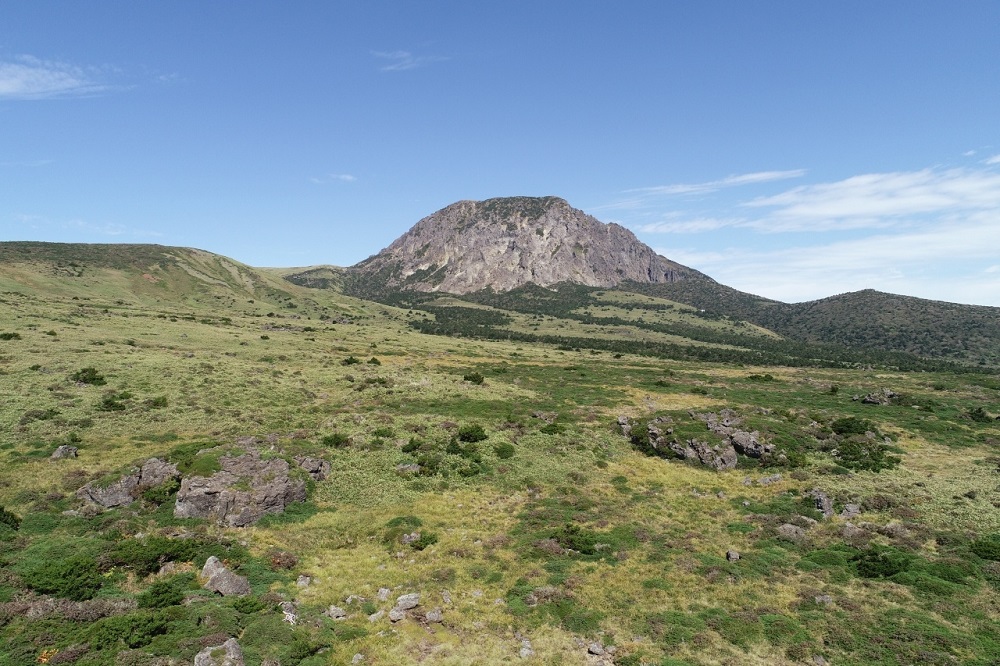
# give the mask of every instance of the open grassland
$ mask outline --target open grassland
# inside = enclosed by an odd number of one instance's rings
[[[774,664],[946,664],[994,664],[1000,660],[1000,381],[994,375],[741,366],[661,360],[626,353],[424,335],[407,325],[425,314],[290,286],[253,296],[232,286],[182,301],[124,297],[125,285],[45,295],[51,284],[18,291],[10,281],[0,302],[0,413],[0,503],[13,518],[0,525],[0,664],[190,664],[197,651],[235,636],[250,664],[347,665],[359,653],[365,664]],[[327,479],[309,484],[309,500],[247,528],[225,528],[203,520],[173,518],[173,497],[151,494],[103,513],[84,509],[73,493],[86,482],[109,483],[152,455],[212,467],[210,451],[252,434],[267,444],[262,455],[323,457],[331,465]],[[690,415],[731,409],[784,455],[764,460],[741,456],[737,468],[723,471],[657,455],[620,433],[619,416],[641,425],[656,416],[669,417],[678,436],[711,439],[702,422]],[[236,600],[208,594],[194,575],[212,553],[249,578],[254,594]],[[400,623],[378,615],[406,593],[420,593],[420,606]],[[621,298],[596,307],[623,318],[639,315]],[[832,499],[834,516],[823,518],[810,494],[816,488]],[[886,388],[898,394],[888,405],[853,399]],[[285,624],[277,603],[294,599],[300,621]],[[78,447],[79,458],[48,459],[61,443]],[[45,611],[42,599],[55,597],[77,606]],[[103,614],[93,610],[97,602],[121,603],[124,610]],[[592,335],[591,324],[573,320],[574,336]],[[322,614],[333,604],[347,613],[340,621]],[[859,515],[840,515],[851,504]]]

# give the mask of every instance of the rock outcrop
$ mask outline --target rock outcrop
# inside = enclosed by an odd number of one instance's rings
[[[244,656],[241,648],[235,638],[231,638],[220,645],[207,647],[196,655],[192,666],[244,666]]]
[[[180,476],[177,465],[152,457],[141,466],[117,481],[105,486],[100,486],[90,482],[75,492],[76,496],[85,501],[106,508],[112,508],[129,504],[135,500],[143,490],[160,485],[170,479]]]
[[[206,589],[224,596],[243,596],[251,593],[251,589],[247,578],[231,572],[216,556],[209,556],[201,572],[200,577],[204,581],[202,586]]]
[[[263,459],[255,452],[237,456],[224,456],[219,460],[222,470],[209,477],[188,477],[183,479],[176,500],[174,515],[179,518],[203,518],[212,519],[223,525],[238,527],[250,525],[265,515],[282,513],[290,503],[304,501],[306,497],[305,481],[289,476],[290,468],[288,462],[280,458]]]
[[[632,232],[617,224],[605,224],[575,208],[559,197],[510,197],[476,201],[459,201],[423,219],[384,250],[350,269],[357,277],[376,284],[381,289],[432,292],[467,293],[489,288],[499,291],[507,291],[528,283],[547,286],[566,281],[590,286],[611,287],[625,281],[648,283],[665,283],[703,275],[663,257],[638,240]],[[304,274],[298,278],[308,281],[309,276]]]

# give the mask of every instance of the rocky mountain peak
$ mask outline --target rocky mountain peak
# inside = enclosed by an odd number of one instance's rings
[[[700,274],[658,255],[621,225],[603,223],[568,204],[563,198],[549,197],[510,197],[456,202],[425,218],[381,252],[355,266],[353,270],[392,289],[465,293],[491,288],[497,291],[506,291],[530,282],[545,286],[567,281],[590,286],[610,287],[629,280],[648,283],[670,282]]]

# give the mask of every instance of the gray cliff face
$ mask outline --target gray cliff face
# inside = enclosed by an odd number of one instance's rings
[[[490,287],[496,291],[507,291],[530,282],[544,287],[566,281],[596,287],[611,287],[628,280],[646,283],[671,282],[700,274],[658,255],[624,227],[600,222],[556,197],[512,197],[475,201],[459,201],[425,218],[380,253],[355,266],[352,270],[382,281],[387,288],[465,294]]]

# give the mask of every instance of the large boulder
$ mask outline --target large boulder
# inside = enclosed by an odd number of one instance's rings
[[[200,577],[204,581],[202,586],[206,589],[224,596],[245,596],[252,592],[247,578],[231,572],[216,556],[210,556],[202,569]]]
[[[177,465],[155,458],[150,458],[139,468],[134,468],[131,472],[117,481],[105,486],[99,486],[91,482],[76,491],[76,496],[82,500],[108,508],[112,508],[129,504],[135,500],[143,490],[161,485],[168,480],[180,476]]]
[[[235,638],[230,638],[221,645],[208,647],[197,654],[194,659],[193,666],[244,666],[245,662],[242,650]]]
[[[287,505],[306,500],[305,481],[289,477],[289,463],[281,458],[262,459],[256,452],[237,456],[225,456],[220,459],[222,470],[209,477],[191,477],[183,479],[176,500],[174,516],[180,518],[205,518],[214,520],[220,524],[236,527],[251,525],[265,515],[283,513]]]

